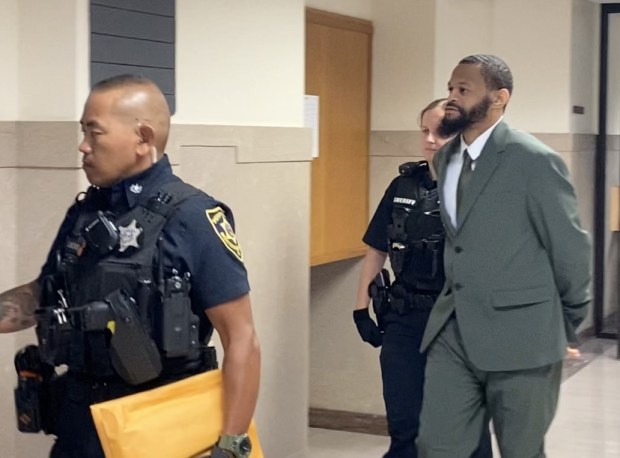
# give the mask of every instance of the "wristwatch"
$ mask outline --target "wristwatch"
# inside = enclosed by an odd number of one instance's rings
[[[217,446],[223,450],[231,452],[235,458],[248,458],[252,449],[252,445],[249,437],[246,433],[238,435],[224,435],[220,436]]]

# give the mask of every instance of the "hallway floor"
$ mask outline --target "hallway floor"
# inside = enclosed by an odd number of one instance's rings
[[[565,361],[563,384],[558,411],[547,437],[546,453],[548,458],[620,458],[620,360],[616,359],[616,345],[614,341],[594,339],[580,347],[581,357]],[[309,429],[309,451],[305,458],[380,458],[387,449],[389,438],[365,434],[314,428]],[[495,457],[501,456],[495,448]]]

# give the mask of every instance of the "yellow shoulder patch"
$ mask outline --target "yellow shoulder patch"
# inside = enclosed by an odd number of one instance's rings
[[[242,252],[232,227],[225,217],[225,213],[220,206],[206,210],[206,215],[216,233],[227,249],[231,252],[241,261],[243,261]]]

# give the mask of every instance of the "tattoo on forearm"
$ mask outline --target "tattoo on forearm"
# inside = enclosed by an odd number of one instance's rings
[[[38,304],[38,300],[36,288],[32,282],[12,289],[0,294],[0,332],[9,332],[16,331],[27,328],[35,324],[34,314]]]

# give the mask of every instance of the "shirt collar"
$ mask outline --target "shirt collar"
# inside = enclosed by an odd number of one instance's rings
[[[164,154],[162,158],[146,170],[136,175],[127,178],[115,184],[109,188],[111,196],[110,197],[111,209],[126,207],[130,209],[136,206],[142,200],[142,196],[150,197],[155,191],[156,186],[161,186],[163,177],[168,176],[172,176],[172,170],[168,156]]]
[[[467,145],[462,135],[461,136],[460,150],[461,156],[466,148],[468,152],[473,161],[477,160],[496,126],[503,120],[503,115],[497,122],[480,135],[473,141],[471,145]]]

